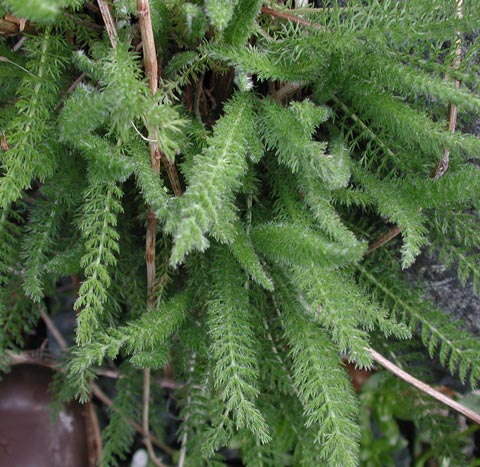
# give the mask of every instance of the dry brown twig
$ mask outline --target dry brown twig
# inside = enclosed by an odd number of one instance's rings
[[[140,424],[134,420],[129,419],[128,422],[136,431],[146,438],[148,438],[151,443],[161,449],[169,455],[172,456],[175,454],[175,450],[170,447],[159,440],[154,436],[148,432],[146,432]],[[109,407],[113,406],[113,401],[104,393],[98,385],[92,383],[91,385],[93,394],[102,402]]]
[[[475,423],[480,424],[480,414],[477,413],[469,409],[465,406],[455,401],[449,397],[425,383],[419,380],[397,366],[374,350],[370,348],[367,349],[375,361],[389,371],[409,384],[456,411]]]
[[[478,424],[480,424],[480,415],[472,411],[463,405],[446,396],[440,392],[401,369],[373,349],[368,349],[375,361],[394,374],[423,392],[427,394]],[[324,28],[304,19],[288,13],[270,8],[262,7],[262,13],[295,22],[304,26],[312,27],[323,30]],[[369,247],[367,253],[371,253],[385,244],[394,238],[401,232],[398,226],[394,225],[385,233],[372,242]],[[431,176],[432,179],[441,178],[448,168],[449,150],[446,148],[442,159],[440,160]],[[451,132],[455,132],[458,110],[456,105],[449,104],[448,127]],[[456,41],[456,57],[455,62],[452,68],[457,70],[461,61],[461,39],[458,37]],[[463,0],[457,0],[457,9],[456,14],[458,19],[462,17],[462,8]],[[459,81],[455,79],[455,85],[458,89],[460,85]]]
[[[98,4],[105,26],[112,48],[116,48],[118,40],[118,37],[114,21],[110,11],[109,5],[107,4],[105,0],[98,0]]]
[[[159,67],[157,58],[152,25],[151,20],[149,1],[147,0],[137,0],[137,10],[141,34],[143,49],[145,72],[146,75],[149,80],[149,84],[152,95],[153,95],[157,92],[158,86]]]
[[[95,411],[94,405],[91,400],[86,405],[86,418],[90,422],[86,424],[86,434],[88,446],[89,456],[89,462],[91,467],[96,467],[98,460],[102,458],[103,450],[101,432],[100,426],[97,415]]]
[[[9,149],[9,145],[7,141],[5,133],[2,133],[1,137],[0,138],[0,148],[4,151],[8,151]]]
[[[84,72],[82,72],[68,88],[63,94],[62,98],[64,98],[68,95],[74,92],[74,91],[78,86],[85,78],[88,75]],[[62,100],[56,104],[55,110],[59,110],[62,106],[63,104]]]
[[[58,371],[58,366],[56,360],[49,356],[37,351],[24,351],[17,353],[10,350],[6,350],[6,355],[9,365],[31,364],[53,369]]]
[[[46,358],[40,358],[34,353],[23,352],[20,354],[16,354],[12,352],[8,352],[8,356],[14,364],[29,363],[37,364],[61,371],[54,360]],[[175,454],[175,450],[159,440],[154,436],[144,431],[141,425],[133,420],[128,420],[128,422],[136,431],[144,436],[149,438],[150,442],[158,447],[171,456]],[[62,335],[48,315],[42,308],[40,311],[42,319],[56,341],[63,350],[67,350],[67,345],[65,340]],[[102,402],[109,407],[112,407],[113,402],[101,389],[96,383],[91,382],[92,393]]]
[[[48,329],[59,346],[63,351],[66,351],[68,347],[67,343],[63,336],[57,328],[51,319],[45,311],[41,307],[40,309],[41,317],[45,324]]]
[[[393,225],[389,230],[382,234],[369,244],[366,254],[371,253],[384,245],[400,234],[401,230],[397,225]]]
[[[372,242],[367,250],[367,254],[374,251],[394,238],[401,232],[398,226],[395,225]],[[445,147],[443,156],[436,164],[430,176],[431,180],[435,180],[440,178],[447,172],[449,165],[449,161],[450,151],[448,147]],[[458,108],[454,103],[449,103],[448,110],[448,128],[450,132],[454,133],[456,129],[458,114]],[[458,69],[461,63],[462,50],[460,45],[462,45],[460,36],[457,33],[457,38],[455,42],[456,47],[455,52],[455,60],[451,68],[454,70]],[[456,17],[460,19],[463,17],[463,0],[457,0]],[[455,86],[458,90],[460,87],[460,80],[454,80]]]
[[[87,432],[87,439],[89,447],[89,458],[93,457],[93,466],[101,458],[103,449],[99,422],[91,400],[86,403],[87,410],[86,414],[87,428],[89,425],[92,429],[91,433]],[[63,351],[67,350],[68,346],[66,341],[49,316],[41,307],[40,312],[43,321],[57,343]]]
[[[149,87],[153,97],[158,89],[158,83],[159,69],[150,14],[149,0],[137,0],[137,10],[141,35],[145,72],[149,82]],[[155,254],[157,219],[156,213],[149,208],[147,214],[146,243],[145,249],[147,273],[147,310],[151,311],[155,304],[155,276],[156,272],[155,261]],[[150,378],[151,380],[150,369],[146,368],[144,372],[143,406],[142,431],[145,437],[144,442],[151,459],[158,467],[164,466],[161,460],[156,457],[149,430]],[[157,130],[147,127],[149,146],[151,168],[158,177],[160,173],[160,166],[162,155],[159,149]],[[117,44],[117,35],[114,22],[105,0],[98,0],[100,9],[112,47],[115,48]],[[172,164],[167,167],[167,172],[176,195],[181,194],[176,169]]]
[[[158,89],[158,79],[159,69],[154,39],[150,13],[149,0],[137,0],[137,10],[141,34],[143,49],[145,72],[148,78],[150,90],[153,97]],[[147,310],[151,311],[155,304],[155,253],[157,216],[149,207],[147,215],[146,248],[147,278]],[[142,426],[143,430],[147,435],[149,432],[149,416],[151,373],[150,368],[144,369]],[[149,129],[149,143],[151,166],[155,174],[159,176],[160,170],[161,154],[157,144],[158,136],[156,130]],[[149,456],[157,467],[164,467],[163,463],[156,455],[149,437],[145,436],[145,443]]]
[[[444,175],[448,169],[449,165],[449,161],[450,151],[448,147],[445,147],[443,157],[439,160],[431,174],[431,179],[438,179]],[[448,110],[448,130],[453,133],[455,132],[457,123],[458,113],[458,106],[452,103],[449,103]],[[453,71],[458,69],[461,63],[462,53],[462,43],[460,35],[458,33],[455,42],[455,59],[451,67]],[[463,0],[457,0],[455,16],[459,19],[463,18]],[[454,83],[456,89],[460,89],[460,81],[455,78]],[[447,75],[444,79],[450,79]]]
[[[261,12],[265,14],[283,19],[299,24],[303,26],[310,27],[318,30],[327,31],[323,26],[309,21],[284,11],[278,10],[268,7],[262,7]]]
[[[478,424],[480,424],[480,414],[474,412],[463,405],[455,401],[449,397],[443,394],[427,384],[419,380],[400,368],[377,352],[371,348],[365,349],[369,352],[374,360],[386,369],[398,377],[439,401]],[[281,317],[278,307],[275,303],[275,299],[273,299],[277,312],[278,316]]]

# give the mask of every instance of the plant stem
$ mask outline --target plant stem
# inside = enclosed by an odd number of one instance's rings
[[[86,415],[86,426],[92,429],[93,434],[91,437],[91,444],[89,444],[89,455],[93,458],[93,462],[89,464],[95,465],[97,461],[101,458],[103,450],[101,437],[98,419],[91,400],[89,400],[86,405],[87,410]],[[43,321],[57,343],[63,351],[66,351],[68,347],[67,343],[63,336],[43,308],[40,308],[40,313]],[[87,434],[87,441],[90,437],[88,431]],[[92,389],[94,384],[92,383]]]
[[[322,26],[291,14],[278,10],[267,7],[262,7],[261,10],[262,13],[266,14],[293,22],[294,22],[303,26],[311,27],[318,30],[326,31],[326,29]]]
[[[373,241],[367,251],[367,254],[374,251],[394,238],[400,233],[399,227],[395,225],[390,230],[383,234]],[[435,180],[443,176],[447,172],[449,165],[450,150],[446,147],[442,158],[436,164],[430,176],[431,179]],[[458,113],[458,108],[454,103],[449,103],[448,110],[448,129],[453,133],[455,132],[456,128]],[[454,70],[458,69],[461,63],[462,50],[461,49],[461,37],[457,34],[455,54],[455,60],[452,69]],[[459,19],[463,18],[463,0],[457,0],[456,17]],[[460,81],[455,79],[454,82],[457,89],[460,87]]]
[[[149,80],[149,84],[152,95],[155,95],[158,88],[158,81],[159,69],[154,39],[150,13],[149,0],[137,0],[137,13],[138,15],[142,41],[144,59],[145,71],[146,76]]]
[[[370,348],[367,349],[375,361],[392,373],[411,385],[461,414],[475,423],[480,424],[480,414],[477,413],[469,409],[465,406],[455,401],[449,397],[443,394],[427,384],[419,380],[400,368],[377,352]]]
[[[98,461],[102,458],[103,452],[102,439],[101,435],[101,431],[98,419],[94,406],[91,400],[86,403],[86,412],[85,416],[88,422],[87,425],[87,442],[89,446],[89,453],[93,451],[89,460],[91,466],[94,467],[96,466]]]
[[[187,425],[190,414],[188,411],[183,421],[183,431],[181,441],[181,447],[177,467],[184,467],[186,456],[187,449],[188,431],[188,425]],[[196,352],[192,352],[190,360],[189,373],[193,374],[195,368]],[[187,398],[186,405],[189,408],[191,404],[191,397],[190,392]],[[187,384],[190,384],[192,378],[189,378]]]
[[[63,351],[66,351],[68,346],[66,341],[62,335],[56,327],[51,319],[45,311],[40,307],[40,313],[43,321],[50,332],[59,346]]]
[[[114,21],[111,14],[110,9],[108,5],[105,0],[98,0],[99,7],[105,26],[112,48],[116,48],[118,40],[117,34]]]
[[[175,450],[165,444],[149,433],[144,431],[141,425],[133,420],[128,419],[128,422],[137,432],[143,435],[146,439],[148,438],[150,443],[154,444],[165,452],[171,456],[175,454]],[[55,363],[47,360],[40,360],[24,352],[19,355],[12,352],[8,352],[9,357],[12,358],[14,363],[38,363],[60,371],[63,371],[56,367]],[[44,321],[46,326],[49,330],[59,346],[64,350],[68,348],[65,340],[62,335],[48,315],[43,309],[40,309],[41,316]],[[102,402],[109,407],[113,407],[113,402],[101,389],[96,383],[91,382],[92,393]]]
[[[149,81],[149,85],[152,96],[155,95],[158,89],[158,75],[159,71],[150,13],[149,0],[137,0],[137,10],[141,34],[143,50],[145,73]],[[155,296],[154,292],[156,268],[155,261],[155,253],[157,218],[156,214],[149,206],[147,216],[146,246],[147,284],[147,311],[151,311],[155,304]],[[150,368],[144,369],[143,384],[143,401],[142,424],[143,431],[148,435],[145,438],[145,445],[149,455],[154,464],[158,467],[163,467],[164,465],[160,459],[156,457],[152,443],[149,437],[149,420],[150,386],[151,372]],[[158,136],[156,130],[149,129],[149,141],[150,158],[152,169],[158,177],[160,170],[161,155],[158,147]]]
[[[172,456],[175,454],[175,450],[170,447],[159,440],[148,432],[146,432],[140,424],[133,420],[129,419],[128,422],[137,432],[144,436],[144,439],[148,439],[150,443],[155,445],[164,451],[169,455]],[[111,408],[114,402],[103,392],[99,386],[94,383],[91,383],[92,391],[94,395],[106,405]]]
[[[371,253],[384,245],[400,234],[400,229],[397,225],[393,225],[388,231],[381,235],[368,246],[367,254]]]
[[[437,179],[444,175],[448,169],[449,163],[450,151],[448,147],[445,147],[443,157],[438,162],[432,172],[431,177],[433,179]],[[457,105],[449,102],[448,111],[448,130],[453,133],[455,132],[457,123],[458,111]],[[462,43],[461,38],[457,32],[457,37],[455,41],[455,59],[452,65],[452,70],[457,70],[461,63],[462,51],[461,47]],[[455,16],[459,19],[463,18],[463,0],[457,0]],[[456,90],[460,88],[460,81],[455,78],[454,82]],[[447,75],[445,79],[449,79]]]

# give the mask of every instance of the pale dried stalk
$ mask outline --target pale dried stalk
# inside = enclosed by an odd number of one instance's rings
[[[375,361],[392,373],[411,385],[461,414],[475,423],[480,424],[480,414],[477,413],[469,409],[465,406],[457,402],[425,383],[419,380],[403,370],[374,350],[370,348],[367,349]]]
[[[399,227],[395,225],[388,231],[380,236],[370,244],[367,254],[374,251],[394,238],[400,233]],[[449,165],[450,150],[446,147],[442,158],[436,164],[430,176],[431,179],[435,180],[440,178],[447,172]],[[452,103],[449,103],[448,110],[448,130],[453,133],[456,131],[456,127],[458,115],[458,106]],[[456,47],[455,52],[455,59],[451,68],[454,70],[458,69],[461,63],[462,54],[461,45],[461,38],[458,33],[455,43]],[[463,18],[463,0],[457,0],[456,17],[460,19]],[[460,81],[455,79],[454,82],[456,89],[460,89]]]
[[[40,313],[43,321],[50,332],[61,349],[65,351],[65,349],[66,351],[68,346],[66,341],[63,337],[62,335],[56,327],[51,319],[45,311],[41,308],[40,309]]]
[[[18,353],[11,350],[6,350],[6,354],[8,361],[8,365],[14,365],[29,364],[36,365],[53,369],[58,370],[57,362],[53,358],[44,355],[40,352],[36,351],[25,351]]]
[[[149,80],[149,84],[152,95],[154,95],[158,88],[158,78],[159,72],[158,61],[156,55],[156,50],[150,13],[149,0],[137,0],[137,12],[139,20],[139,26],[140,26],[143,49],[145,72]]]
[[[150,89],[153,97],[158,89],[158,76],[159,70],[150,12],[149,0],[137,0],[137,12],[139,20],[142,41],[145,71],[146,76],[148,77]],[[157,218],[156,213],[149,208],[147,215],[146,246],[147,288],[147,310],[151,311],[155,304],[155,296],[154,292],[155,284],[155,253]],[[149,432],[149,420],[150,386],[151,372],[149,368],[144,369],[143,386],[143,402],[142,425],[143,430],[147,435]],[[151,135],[149,130],[149,142],[150,157],[152,169],[157,176],[160,172],[160,165],[161,155],[157,144],[158,137],[155,129]],[[150,438],[146,435],[145,443],[149,456],[156,466],[163,467],[164,465],[160,459],[156,457]]]
[[[0,18],[0,36],[4,36],[13,35],[17,33],[18,31],[18,24],[12,21],[8,21],[4,19]]]
[[[95,467],[100,459],[102,458],[103,452],[102,440],[101,435],[101,431],[98,419],[93,403],[90,400],[86,405],[86,417],[89,423],[85,424],[92,429],[87,431],[87,442],[89,445],[89,451],[92,452],[91,458],[89,461],[92,467]]]
[[[38,364],[62,371],[61,369],[57,367],[54,361],[36,358],[35,356],[25,352],[18,354],[8,351],[9,358],[16,364],[27,363],[33,363]],[[144,431],[141,425],[133,420],[128,420],[128,423],[139,433],[148,438],[150,442],[164,451],[171,456],[175,454],[175,450],[160,441],[155,437],[149,433]],[[68,348],[65,340],[62,335],[53,322],[43,310],[40,310],[43,321],[44,320],[45,324],[58,344],[64,351]],[[113,401],[105,394],[97,384],[91,382],[90,386],[94,395],[106,405],[110,408],[113,404]]]
[[[149,415],[150,393],[150,380],[151,374],[149,368],[144,370],[143,393],[143,402],[142,425],[142,429],[145,435],[144,443],[147,449],[149,456],[153,462],[157,467],[165,467],[165,465],[156,455],[154,451],[152,443],[149,436]]]
[[[367,254],[374,251],[394,238],[400,233],[399,227],[395,225],[388,231],[372,242],[367,252]],[[437,179],[443,176],[449,168],[449,162],[450,150],[445,147],[443,156],[437,163],[430,176],[431,179]],[[450,103],[448,113],[448,130],[455,133],[458,114],[458,107],[454,104]],[[458,69],[461,62],[461,38],[457,36],[455,53],[456,57],[452,69]],[[463,0],[457,0],[457,5],[456,14],[457,18],[463,18]],[[459,81],[455,80],[455,86],[458,90],[460,86]]]
[[[146,76],[148,77],[151,94],[154,96],[158,89],[158,64],[151,20],[149,3],[148,0],[137,0],[137,10],[141,34],[145,71]],[[155,276],[155,250],[157,218],[156,213],[148,209],[147,218],[146,243],[147,290],[147,308],[149,311],[153,309],[155,302],[154,290]],[[149,128],[149,146],[151,167],[155,174],[159,176],[160,170],[161,155],[158,147],[158,141],[157,132]]]
[[[325,27],[319,24],[314,23],[286,12],[270,8],[271,7],[262,7],[261,10],[262,13],[283,19],[302,25],[302,26],[311,27],[318,30],[326,31]]]
[[[102,441],[99,422],[92,403],[91,400],[87,402],[87,426],[92,427],[92,442],[93,446],[90,446],[89,455],[95,457],[93,464],[101,458],[103,450]],[[40,312],[43,321],[57,343],[63,351],[67,350],[68,346],[66,341],[49,316],[41,307]]]
[[[140,424],[133,420],[129,419],[128,422],[137,432],[144,436],[144,438],[148,438],[150,442],[158,447],[164,451],[171,456],[175,455],[175,450],[163,443],[154,436],[144,430]],[[92,391],[94,395],[106,405],[110,408],[113,404],[113,401],[103,392],[99,386],[94,383],[91,383]]]
[[[272,99],[280,104],[282,104],[291,96],[301,89],[305,85],[301,83],[287,83],[279,88],[279,89],[272,93]]]
[[[187,446],[188,434],[188,421],[190,414],[188,411],[183,422],[183,432],[181,442],[181,448],[179,454],[179,458],[178,462],[177,467],[183,467],[186,459]],[[192,352],[190,360],[189,370],[190,374],[193,374],[195,367],[196,356],[196,352]],[[189,408],[191,404],[191,397],[190,392],[187,398],[186,405]],[[192,378],[189,378],[187,384],[190,384]]]
[[[443,157],[439,160],[431,174],[431,179],[437,179],[443,176],[448,169],[449,165],[450,150],[446,147],[444,151]],[[458,113],[458,106],[452,103],[449,103],[448,110],[448,130],[453,133],[455,132],[456,128]],[[453,70],[457,70],[461,64],[462,52],[461,48],[462,44],[460,34],[457,33],[457,37],[455,41],[455,59],[451,67]],[[457,0],[455,16],[459,19],[463,18],[463,0]],[[460,81],[455,78],[454,83],[456,89],[460,89]],[[448,74],[445,78],[448,79]]]
[[[117,32],[115,26],[115,24],[108,5],[105,0],[98,0],[99,7],[105,26],[112,48],[116,48],[118,40]]]
[[[148,0],[137,0],[137,11],[142,41],[142,45],[144,60],[145,73],[149,80],[149,85],[152,95],[155,95],[158,89],[158,78],[161,73],[161,69],[158,62],[151,20],[150,9]],[[155,142],[150,145],[151,166],[155,173],[159,174],[160,170],[160,160],[164,160],[168,176],[174,191],[175,196],[181,196],[181,191],[178,174],[175,165],[168,160],[161,152]],[[157,133],[153,130],[153,134],[149,134],[149,139],[153,141],[157,141]]]
[[[371,242],[366,253],[367,254],[371,253],[387,243],[397,236],[401,232],[399,227],[397,225],[393,225],[388,231],[380,235],[375,241]]]
[[[160,387],[167,389],[173,390],[177,390],[185,387],[188,383],[178,383],[174,380],[170,378],[162,377],[157,377],[152,381]],[[108,378],[114,379],[118,379],[122,377],[117,370],[108,369],[102,368],[93,368],[92,371],[98,376],[102,376]]]

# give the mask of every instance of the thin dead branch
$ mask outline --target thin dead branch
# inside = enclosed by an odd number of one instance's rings
[[[145,74],[149,80],[149,84],[152,95],[155,95],[158,88],[158,77],[160,72],[157,58],[152,25],[151,20],[149,1],[147,0],[137,0],[137,12],[139,20],[142,41],[145,70]]]
[[[151,440],[149,436],[149,416],[150,394],[150,382],[151,374],[150,369],[144,369],[143,396],[143,400],[142,423],[142,429],[145,437],[145,441],[144,443],[147,449],[149,456],[156,466],[160,467],[164,467],[165,465],[155,454]]]
[[[63,336],[57,328],[51,319],[45,311],[40,307],[40,313],[43,320],[47,328],[50,332],[59,346],[63,351],[66,351],[68,347],[67,343]]]
[[[5,133],[3,132],[0,138],[0,148],[4,151],[8,151],[9,149],[9,145],[7,141]]]
[[[133,420],[128,420],[128,423],[139,433],[152,444],[158,447],[171,456],[175,454],[175,450],[159,440],[149,433],[144,431],[141,425]],[[12,352],[8,352],[9,356],[13,361],[25,363],[39,363],[57,370],[62,371],[55,363],[48,360],[35,358],[32,353],[31,357],[28,353],[16,354]],[[66,342],[62,335],[53,322],[44,310],[40,310],[42,318],[57,343],[62,349],[66,350]],[[93,394],[108,407],[113,407],[113,402],[101,389],[96,383],[92,382],[90,384]]]
[[[89,460],[94,462],[89,462],[93,465],[100,459],[103,451],[102,445],[102,441],[99,422],[92,403],[91,400],[86,403],[86,425],[92,431],[87,431],[87,439],[89,447]],[[41,307],[40,311],[42,319],[55,340],[63,351],[66,351],[68,347],[67,343],[63,336],[45,311]]]
[[[401,233],[400,229],[397,225],[393,225],[388,231],[381,235],[368,246],[367,254],[371,253],[384,245]]]
[[[449,164],[450,151],[448,147],[445,147],[443,156],[437,163],[431,174],[431,179],[437,179],[443,176],[446,172],[448,170]],[[456,131],[457,120],[458,116],[458,106],[452,103],[449,103],[448,110],[448,130],[453,133]],[[458,69],[461,63],[462,55],[462,41],[460,36],[457,32],[457,36],[455,42],[455,58],[451,68],[453,72]],[[455,15],[457,19],[463,18],[463,0],[457,0],[456,5],[456,10]],[[456,89],[460,89],[460,81],[455,78],[454,83]],[[450,79],[447,75],[444,79]]]
[[[162,153],[162,160],[168,176],[173,192],[176,197],[180,197],[182,194],[182,190],[177,170],[175,164],[171,161]]]
[[[88,449],[89,453],[89,462],[91,467],[95,467],[98,463],[102,456],[103,452],[101,433],[100,427],[97,415],[92,401],[88,401],[86,404],[86,411],[85,415],[87,423],[86,424],[86,433]]]
[[[442,157],[435,166],[430,176],[431,180],[436,180],[442,177],[447,172],[449,165],[450,150],[446,146]],[[374,251],[394,238],[400,233],[399,227],[395,225],[388,231],[372,242],[367,251],[367,254]],[[450,132],[454,133],[456,129],[458,114],[458,108],[454,103],[449,103],[448,110],[448,128]],[[455,59],[451,70],[457,70],[461,63],[462,53],[461,44],[462,46],[461,38],[458,34],[455,43],[456,47],[455,52]],[[463,0],[457,0],[456,17],[460,20],[463,16]],[[455,79],[454,81],[456,89],[460,89],[460,81]]]
[[[118,40],[118,37],[115,25],[109,6],[105,0],[98,0],[98,4],[105,26],[112,48],[116,48]]]
[[[56,360],[51,357],[47,356],[40,352],[36,351],[24,351],[17,353],[10,350],[6,350],[6,356],[8,360],[8,365],[16,365],[27,364],[36,365],[57,370],[59,369]]]
[[[27,36],[22,36],[14,45],[11,50],[13,51],[11,52],[16,52],[21,49],[25,41],[27,40]]]
[[[4,18],[0,18],[0,35],[3,36],[13,35],[19,32],[19,30],[18,23],[8,20]]]
[[[376,362],[389,371],[414,387],[456,411],[475,423],[480,424],[480,414],[477,413],[469,409],[465,406],[457,402],[425,383],[419,380],[400,368],[377,352],[369,347],[368,351]]]
[[[303,26],[310,27],[319,30],[326,31],[326,28],[318,24],[309,21],[291,14],[284,11],[277,10],[269,7],[262,7],[261,12],[268,15],[283,19],[299,24]]]
[[[177,467],[183,467],[186,459],[187,446],[188,434],[188,420],[190,415],[188,411],[183,421],[183,425],[182,429],[183,431],[181,441],[181,445]],[[193,374],[195,368],[196,356],[196,352],[192,352],[190,360],[189,371],[190,374]],[[191,396],[189,392],[186,402],[186,406],[190,408],[191,402]],[[191,378],[189,378],[187,384],[190,384]]]
[[[133,420],[129,419],[128,422],[135,430],[145,438],[149,439],[150,443],[156,446],[161,449],[170,456],[174,455],[176,451],[169,446],[159,440],[154,436],[149,433],[144,431],[143,427],[137,422]],[[113,401],[103,392],[99,386],[94,383],[91,383],[92,391],[94,395],[108,407],[113,407]]]
[[[58,102],[55,108],[56,111],[60,109],[62,107],[63,103],[63,99],[68,95],[74,92],[74,91],[78,86],[85,78],[88,75],[84,72],[82,72],[73,82],[67,89],[63,94],[62,99],[60,102]]]
[[[137,10],[143,47],[145,73],[149,81],[149,85],[152,96],[155,96],[158,89],[158,80],[159,70],[154,39],[150,13],[149,0],[137,0]],[[155,258],[157,216],[154,211],[148,208],[147,218],[146,245],[147,287],[147,310],[151,311],[155,304],[155,277],[156,273]],[[150,389],[151,369],[145,368],[143,378],[143,400],[142,427],[145,434],[145,445],[149,455],[154,464],[158,467],[164,467],[163,463],[155,454],[152,443],[149,437],[149,419]],[[152,171],[159,177],[160,169],[161,154],[158,146],[158,138],[157,131],[149,128],[149,146]]]

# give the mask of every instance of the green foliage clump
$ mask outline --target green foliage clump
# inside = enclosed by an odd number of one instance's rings
[[[448,267],[457,266],[460,280],[480,290],[478,211],[480,198],[479,138],[446,128],[447,111],[454,104],[464,119],[478,117],[480,102],[472,77],[478,72],[480,2],[466,1],[460,18],[454,1],[378,1],[322,2],[322,8],[295,9],[256,0],[149,1],[159,64],[159,87],[153,96],[144,75],[142,49],[135,1],[120,0],[110,7],[116,34],[113,48],[95,10],[78,0],[3,0],[0,11],[26,18],[32,26],[23,46],[12,51],[16,37],[0,35],[0,80],[1,90],[0,241],[0,353],[20,348],[38,320],[43,299],[53,296],[58,279],[70,276],[81,280],[74,307],[77,316],[76,341],[66,357],[62,394],[88,400],[95,372],[107,358],[120,364],[116,395],[104,435],[103,465],[120,465],[135,437],[128,420],[142,418],[142,369],[157,375],[167,365],[179,384],[172,391],[180,413],[178,454],[186,466],[223,465],[222,447],[237,446],[247,466],[314,465],[342,466],[381,465],[389,451],[370,435],[368,409],[393,392],[391,380],[356,397],[344,364],[368,370],[373,365],[370,347],[379,346],[407,362],[407,340],[414,336],[453,374],[475,386],[480,378],[480,347],[476,339],[421,297],[421,290],[404,281],[403,272],[427,246],[438,253]],[[414,421],[428,431],[444,465],[461,460],[461,447],[443,450],[434,426]],[[375,413],[382,431],[393,433],[398,448],[402,443],[396,426],[383,422],[402,410],[391,401]],[[373,252],[367,246],[389,228],[384,223],[397,225],[400,236]],[[442,177],[432,170],[449,153],[449,168]],[[145,258],[157,268],[153,284],[147,284]],[[154,227],[156,257],[144,246]],[[151,428],[161,434],[165,422],[152,415]],[[462,40],[463,60],[456,64],[458,40]],[[464,81],[459,90],[452,79]]]

